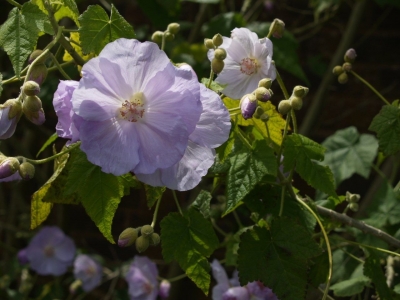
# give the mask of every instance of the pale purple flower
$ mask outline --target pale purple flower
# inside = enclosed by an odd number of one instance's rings
[[[6,139],[10,137],[14,134],[17,124],[22,114],[22,105],[17,99],[12,99],[5,102],[4,104],[0,105],[0,139]]]
[[[171,283],[167,280],[162,280],[159,287],[159,291],[158,295],[163,299],[164,299],[168,298],[171,285]]]
[[[64,274],[67,270],[68,267],[72,265],[76,250],[73,240],[64,234],[58,227],[52,226],[46,226],[41,229],[32,239],[26,249],[26,256],[30,264],[30,268],[37,272],[39,275],[53,275],[58,276]]]
[[[248,94],[244,96],[243,96],[240,102],[241,113],[244,119],[248,119],[252,118],[256,110],[258,102],[257,103],[257,99],[251,99],[252,97]]]
[[[187,147],[190,135],[193,131],[200,117],[202,108],[197,77],[193,76],[187,78],[179,77],[178,70],[173,66],[165,53],[159,49],[156,44],[147,42],[141,44],[138,40],[119,39],[105,46],[98,57],[92,59],[83,66],[81,79],[78,87],[74,92],[71,99],[74,113],[83,119],[79,125],[75,124],[79,132],[81,143],[81,148],[86,154],[89,161],[101,167],[104,172],[119,175],[132,171],[136,173],[149,174],[160,168],[167,168],[178,162],[183,156]]]
[[[79,123],[79,117],[75,115],[72,109],[72,103],[71,101],[72,95],[76,88],[78,87],[79,83],[78,81],[68,80],[63,81],[61,80],[55,93],[53,99],[53,105],[58,118],[58,122],[56,126],[56,131],[58,136],[64,138],[72,140],[68,143],[73,143],[79,140],[79,133],[74,123]],[[72,121],[74,118],[75,122]]]
[[[223,70],[215,80],[222,85],[227,85],[222,92],[229,97],[235,99],[240,99],[246,94],[252,93],[258,86],[258,83],[261,79],[269,77],[273,81],[276,77],[276,70],[272,63],[273,46],[271,41],[267,38],[259,39],[256,33],[252,32],[246,28],[236,28],[232,31],[231,38],[225,38],[221,48],[225,49],[227,53],[227,57],[224,61],[225,65]],[[212,61],[214,54],[214,50],[209,50],[208,57]]]
[[[81,254],[76,257],[74,264],[74,274],[75,278],[81,280],[82,284],[82,287],[84,291],[88,292],[100,285],[102,277],[102,268],[100,264],[89,256],[87,255]]]
[[[135,256],[134,260],[130,266],[129,270],[125,277],[129,287],[128,292],[131,300],[154,300],[157,298],[158,290],[159,289],[157,280],[158,272],[156,265],[151,260],[146,257],[140,256]]]
[[[228,139],[231,126],[229,113],[218,94],[199,83],[200,91],[200,99],[202,104],[203,110],[194,130],[189,137],[189,143],[181,160],[171,167],[158,169],[151,174],[143,174],[136,172],[137,178],[142,181],[153,186],[165,186],[171,189],[183,191],[191,189],[198,185],[202,177],[207,174],[208,170],[214,162],[215,156],[214,148],[218,147]],[[189,65],[183,65],[178,70],[179,77],[178,82],[183,85],[184,83],[183,78],[187,77],[196,76]]]

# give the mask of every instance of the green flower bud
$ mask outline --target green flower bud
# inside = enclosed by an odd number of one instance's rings
[[[343,68],[341,67],[343,66],[335,66],[333,69],[333,74],[338,76],[344,72]]]
[[[351,209],[352,211],[357,212],[359,208],[359,207],[358,203],[355,203],[353,202],[349,204],[350,211]]]
[[[264,110],[261,106],[257,106],[257,107],[253,115],[254,118],[259,119],[260,119],[260,117],[264,114]]]
[[[205,45],[207,49],[214,49],[215,47],[213,43],[212,39],[210,39],[206,38],[205,40],[204,38],[204,45]]]
[[[340,84],[344,84],[348,82],[348,77],[347,73],[343,72],[345,73],[340,74],[338,77],[338,81]]]
[[[222,48],[219,48],[215,50],[214,55],[215,59],[222,60],[224,60],[225,59],[227,55],[226,50]]]
[[[155,233],[151,233],[153,234],[151,235],[149,240],[149,244],[155,246],[159,244],[160,242],[160,238],[159,234]]]
[[[349,72],[352,70],[352,64],[348,62],[345,62],[342,67],[344,71]]]
[[[224,66],[224,61],[219,60],[215,58],[214,58],[211,63],[211,67],[213,72],[216,74],[218,74],[223,70]]]
[[[146,237],[148,237],[153,234],[154,230],[154,228],[150,225],[145,225],[141,227],[141,234]]]
[[[258,84],[258,87],[263,87],[267,89],[271,89],[270,88],[272,84],[272,80],[269,78],[263,78],[265,79],[261,79]]]
[[[172,41],[175,37],[175,35],[169,32],[166,32],[165,35],[165,40],[168,41]]]
[[[292,110],[291,101],[289,100],[284,100],[280,101],[280,102],[278,106],[278,111],[283,115],[285,115],[290,112],[291,108]]]
[[[22,105],[22,109],[25,114],[31,112],[36,112],[42,108],[42,103],[39,97],[35,96],[27,96],[24,101]]]
[[[157,31],[153,33],[151,39],[154,42],[158,44],[161,44],[162,42],[162,40],[164,33],[160,31]]]
[[[299,86],[295,86],[293,90],[293,95],[300,98],[304,98],[308,93],[309,89],[307,87]]]
[[[9,99],[2,105],[0,105],[0,107],[4,107],[3,108],[10,106],[10,111],[9,109],[8,118],[10,119],[14,119],[12,118],[16,117],[18,121],[19,119],[22,115],[22,103],[16,99]]]
[[[180,24],[176,23],[170,23],[167,28],[167,32],[168,30],[171,34],[175,34],[174,35],[178,33],[180,29]]]
[[[31,72],[29,77],[28,80],[34,81],[38,83],[40,85],[44,82],[47,76],[48,71],[46,65],[42,64],[36,64],[31,68]]]
[[[27,81],[23,86],[23,91],[25,95],[30,96],[36,96],[40,91],[40,86],[34,81]]]
[[[43,50],[37,49],[31,53],[31,54],[28,60],[29,65],[30,64],[38,57],[43,53]],[[48,57],[48,55],[46,55],[40,59],[36,64],[44,64]]]
[[[358,194],[353,194],[347,191],[346,194],[346,201],[351,203],[354,202],[358,202],[360,199],[360,195]]]
[[[138,230],[135,228],[127,228],[119,235],[118,242],[118,246],[121,247],[126,247],[132,245],[138,237]]]
[[[272,36],[276,38],[280,38],[284,35],[283,34],[285,28],[285,24],[282,20],[278,19],[274,19],[274,20],[271,25],[269,29],[269,31],[272,35]]]
[[[27,180],[32,179],[34,176],[35,172],[35,168],[32,164],[28,162],[23,162],[25,163],[20,164],[19,169],[19,173],[22,178],[22,179]]]
[[[136,248],[139,253],[141,253],[145,251],[149,246],[149,238],[143,236],[139,236],[136,240],[135,243]]]
[[[300,110],[302,108],[303,104],[303,102],[302,98],[294,96],[292,96],[291,98],[290,96],[290,101],[291,107],[295,110]]]
[[[254,91],[257,100],[264,102],[268,101],[271,97],[272,96],[270,90],[264,87],[259,87]]]
[[[213,39],[212,37],[213,44],[217,47],[221,46],[223,43],[223,39],[222,35],[218,33],[219,34],[214,35]]]

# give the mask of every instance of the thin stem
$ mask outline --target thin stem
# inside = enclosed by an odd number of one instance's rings
[[[19,9],[22,9],[22,5],[13,0],[7,0],[9,3],[15,6]]]
[[[234,215],[235,220],[238,224],[238,225],[240,228],[241,229],[244,227],[236,211],[234,209],[233,213],[233,217]]]
[[[229,235],[217,225],[215,220],[213,219],[211,219],[211,222],[213,226],[217,231],[218,232],[223,236],[226,237]]]
[[[77,32],[80,30],[78,28],[74,29],[68,29],[64,28],[63,31],[64,32]]]
[[[343,248],[340,247],[338,248],[350,257],[357,261],[358,262],[362,264],[366,263],[365,262],[354,255],[343,249]]]
[[[51,57],[55,65],[60,72],[67,80],[71,80],[71,79],[68,74],[67,75],[61,66],[58,62],[54,55],[51,54]]]
[[[153,219],[151,225],[154,229],[155,223],[156,225],[157,216],[159,208],[159,207],[161,200],[162,196],[160,199],[158,199],[155,209],[153,216]]]
[[[163,50],[164,52],[166,38],[165,35],[166,37],[166,32],[168,31],[165,31],[162,36],[161,50]]]
[[[279,217],[281,217],[283,213],[285,199],[286,185],[284,185],[282,186],[281,195],[280,208],[279,213]]]
[[[395,256],[400,257],[400,254],[392,251],[381,248],[368,245],[347,240],[345,241],[348,243],[356,246],[363,247],[373,249],[378,251],[390,254]],[[341,239],[343,239],[342,237]]]
[[[293,127],[293,131],[294,133],[298,133],[297,120],[296,115],[294,110],[292,108],[291,113],[291,115]]]
[[[369,83],[355,72],[352,70],[349,72],[352,74],[362,82],[376,94],[385,104],[390,105],[389,101],[385,98],[384,98],[382,94],[380,93]]]
[[[181,215],[183,215],[179,202],[177,198],[177,196],[175,190],[171,190],[173,194],[174,199],[177,206],[178,210]]]
[[[251,145],[247,139],[242,133],[239,127],[237,131],[236,129],[236,132],[241,140],[250,151],[254,150],[253,149]]]
[[[25,161],[36,165],[46,163],[59,157],[65,154],[70,152],[81,144],[82,143],[78,142],[74,144],[65,149],[65,150],[58,153],[50,157],[43,159],[39,160],[35,160],[26,158],[23,158]]]
[[[241,109],[240,107],[238,107],[234,108],[228,109],[229,112],[234,111]]]
[[[165,280],[169,281],[170,283],[173,282],[174,282],[187,277],[187,276],[185,273],[174,277],[173,277],[169,279],[168,279],[161,277],[158,278],[160,281]]]
[[[281,158],[281,157],[283,149],[283,144],[285,139],[288,132],[289,125],[291,117],[291,115],[287,113],[285,126],[284,130],[281,144],[279,148],[279,150],[277,154],[277,162],[279,166]]]
[[[214,73],[212,69],[211,68],[209,80],[207,86],[207,88],[210,88],[214,75]]]
[[[290,97],[287,90],[281,77],[276,67],[275,67],[276,73],[276,78],[281,89],[283,93],[286,100]],[[275,66],[275,62],[273,62],[274,66]]]

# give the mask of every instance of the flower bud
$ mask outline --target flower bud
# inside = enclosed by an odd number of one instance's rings
[[[22,105],[22,109],[24,113],[31,112],[36,112],[42,108],[42,103],[39,97],[35,96],[27,96],[24,101]]]
[[[145,225],[141,227],[141,234],[146,237],[148,237],[153,234],[154,230],[154,228],[150,225]]]
[[[157,31],[153,33],[151,39],[154,42],[158,44],[161,44],[162,42],[163,35],[164,33],[160,31]]]
[[[343,68],[341,67],[343,66],[335,66],[333,69],[333,74],[338,76],[344,72]]]
[[[24,83],[23,87],[23,91],[25,95],[30,96],[36,96],[40,91],[40,86],[34,81],[28,81]]]
[[[0,109],[9,107],[8,118],[9,119],[17,118],[19,120],[22,114],[22,106],[21,102],[16,99],[9,99],[2,105],[0,105]]]
[[[338,77],[338,81],[340,84],[344,84],[348,82],[348,77],[347,73],[343,72],[345,73],[340,74]]]
[[[135,244],[136,248],[139,253],[141,253],[145,251],[149,246],[149,239],[143,236],[140,236],[136,239]]]
[[[126,247],[132,245],[138,237],[138,230],[134,228],[127,228],[119,235],[118,242],[118,246],[121,247]]]
[[[342,67],[344,71],[349,72],[352,70],[352,64],[347,62],[345,62]]]
[[[275,18],[270,27],[269,32],[276,38],[280,38],[284,35],[283,34],[285,28],[285,24],[282,20]]]
[[[30,64],[38,57],[43,53],[43,50],[37,49],[31,53],[31,54],[28,60],[29,65]],[[48,56],[49,55],[45,55],[45,56],[41,58],[41,59],[36,62],[36,64],[44,64]]]
[[[224,60],[225,59],[227,55],[226,50],[222,48],[219,48],[215,50],[214,55],[215,59],[222,60]]]
[[[352,202],[358,202],[360,199],[360,195],[358,194],[353,194],[347,191],[346,193],[346,197],[345,199],[346,201],[351,203]]]
[[[353,63],[355,61],[357,54],[356,56],[356,51],[352,48],[351,48],[347,50],[344,56],[345,63],[346,62]]]
[[[260,119],[260,117],[264,114],[264,110],[261,106],[257,106],[257,107],[253,115],[253,118]]]
[[[278,110],[282,115],[286,115],[292,108],[291,105],[291,101],[289,100],[284,100],[280,101],[280,102],[278,106]]]
[[[4,104],[0,105],[0,139],[6,139],[10,137],[14,134],[17,124],[22,114],[22,106],[21,102],[16,99],[9,99]]]
[[[210,39],[206,38],[205,40],[204,38],[204,45],[205,45],[207,49],[214,49],[215,47],[213,43],[212,39]]]
[[[28,79],[29,80],[37,82],[40,85],[44,82],[47,76],[48,71],[46,66],[43,64],[36,64],[32,67],[30,75]]]
[[[351,209],[352,211],[357,212],[359,208],[359,207],[358,203],[355,203],[353,202],[349,204],[350,211]]]
[[[293,95],[300,98],[304,98],[308,93],[309,89],[307,87],[299,86],[295,86],[293,90]]]
[[[35,112],[24,112],[24,113],[28,120],[35,124],[36,125],[42,125],[45,121],[45,117],[43,109],[41,109]]]
[[[291,107],[295,110],[300,110],[302,108],[303,102],[302,98],[294,96],[292,96],[291,98],[290,96],[290,101]]]
[[[218,33],[219,34],[214,35],[214,37],[212,39],[214,46],[218,47],[222,45],[223,43],[223,39],[222,35]]]
[[[257,100],[253,94],[248,94],[244,96],[243,96],[241,100],[240,101],[240,106],[242,115],[244,119],[247,119],[252,118],[257,108]]]
[[[211,63],[211,67],[213,72],[216,74],[218,74],[223,70],[224,66],[224,61],[219,60],[215,58],[214,58]]]
[[[272,80],[269,78],[263,78],[265,79],[261,79],[258,84],[258,87],[263,87],[267,89],[271,89],[270,88],[272,84]]]
[[[175,37],[175,35],[169,32],[166,32],[165,35],[165,40],[168,41],[172,41]]]
[[[159,234],[155,233],[152,233],[149,240],[150,245],[154,245],[154,246],[158,245],[160,241],[160,237]]]
[[[160,282],[159,291],[158,293],[161,298],[163,299],[167,299],[169,297],[169,293],[171,285],[171,284],[167,279],[166,281],[165,279]]]
[[[22,179],[27,180],[32,179],[34,176],[35,172],[35,168],[31,163],[27,162],[23,162],[19,167],[19,173]]]
[[[167,28],[167,32],[168,31],[173,34],[174,34],[174,35],[178,33],[180,29],[180,24],[176,23],[170,23]]]
[[[17,257],[18,261],[21,265],[25,265],[29,263],[29,260],[27,256],[27,248],[25,248],[21,249],[17,254]]]
[[[18,159],[17,159],[13,157],[8,157],[0,163],[0,179],[6,178],[12,175],[18,170],[20,165]]]
[[[268,101],[271,97],[272,96],[270,90],[264,87],[260,87],[256,89],[255,92],[254,91],[257,100],[264,102]]]

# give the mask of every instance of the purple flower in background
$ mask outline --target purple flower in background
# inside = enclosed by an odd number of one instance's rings
[[[173,166],[157,170],[151,174],[146,174],[136,173],[137,178],[142,181],[153,186],[166,186],[171,189],[183,191],[191,189],[198,185],[202,177],[207,174],[208,170],[214,162],[215,156],[214,148],[218,147],[228,139],[231,126],[229,113],[218,95],[214,92],[203,85],[198,83],[200,90],[200,99],[202,104],[203,110],[194,130],[189,137],[189,143],[181,160]],[[184,78],[194,77],[196,75],[189,65],[184,65],[177,69],[179,76],[177,82],[181,85],[185,84]]]
[[[82,281],[82,287],[84,291],[88,292],[100,285],[102,277],[102,268],[100,264],[89,256],[82,254],[77,256],[74,262],[74,274],[75,278]]]
[[[221,47],[226,49],[227,57],[224,61],[225,65],[223,70],[217,77],[216,82],[226,86],[222,92],[229,97],[235,99],[240,99],[246,94],[252,93],[258,86],[258,82],[262,79],[267,77],[274,81],[276,74],[275,68],[272,64],[273,44],[268,38],[259,39],[256,33],[252,32],[246,28],[236,28],[232,31],[231,38],[225,38]],[[209,50],[208,57],[211,61],[214,55],[214,50]]]
[[[23,248],[25,249],[21,249],[17,254],[17,258],[20,264],[23,265],[28,264],[29,262],[28,258],[27,257],[27,248]]]
[[[76,250],[73,240],[64,234],[58,227],[50,226],[46,226],[41,229],[32,239],[26,249],[26,256],[30,264],[30,267],[40,275],[53,275],[58,276],[64,274],[67,270],[68,267],[72,265]]]
[[[257,281],[253,281],[255,282],[248,283],[246,286],[248,290],[251,295],[251,300],[279,300],[277,297],[270,288],[264,286],[261,282]]]
[[[105,46],[98,57],[92,59],[82,67],[82,78],[78,87],[73,93],[71,101],[74,113],[81,118],[79,125],[73,120],[78,130],[81,142],[81,148],[86,154],[89,161],[101,167],[104,172],[119,175],[132,171],[136,173],[149,174],[160,168],[167,168],[177,163],[183,157],[189,141],[189,135],[193,132],[202,112],[198,81],[196,76],[182,77],[164,52],[160,50],[156,44],[147,42],[141,44],[138,40],[119,39]]]
[[[128,292],[131,300],[154,300],[157,298],[158,290],[158,280],[157,282],[158,271],[156,265],[151,260],[146,257],[140,256],[135,256],[134,260],[130,266],[129,270],[125,277],[126,281],[128,282],[129,288]]]

